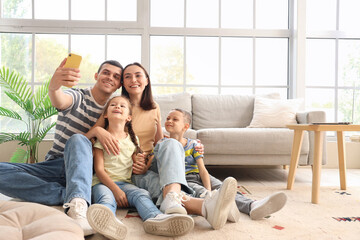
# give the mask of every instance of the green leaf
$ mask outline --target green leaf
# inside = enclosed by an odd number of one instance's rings
[[[11,118],[18,120],[22,120],[22,117],[15,111],[11,110],[1,107],[0,108],[0,116],[3,116]]]
[[[28,132],[24,132],[17,134],[10,133],[0,132],[0,144],[11,141],[17,141],[21,142],[18,144],[22,146],[24,145],[27,145],[29,142],[30,133]]]
[[[51,108],[47,108],[45,109],[43,108],[39,108],[35,109],[34,113],[33,115],[35,119],[43,119],[43,120],[47,119],[52,116],[57,114],[58,113],[56,109],[53,107],[49,107]]]
[[[56,122],[53,122],[53,123],[41,129],[38,134],[39,136],[40,141],[42,141],[48,132],[55,126],[56,126]]]
[[[37,108],[44,105],[44,103],[48,97],[48,89],[51,78],[48,81],[44,82],[44,84],[40,86],[36,92],[35,91],[34,98],[34,104],[36,108]]]
[[[29,86],[27,81],[17,73],[13,70],[10,74],[10,70],[8,68],[4,67],[0,70],[0,86],[1,86],[7,89],[7,91],[14,95],[23,102],[26,102],[27,100],[32,98],[32,91],[30,86]]]
[[[10,162],[17,163],[26,163],[29,155],[28,151],[25,150],[20,148],[17,148],[13,154],[10,159]]]

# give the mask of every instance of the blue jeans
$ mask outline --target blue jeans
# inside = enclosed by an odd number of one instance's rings
[[[132,184],[124,182],[115,182],[120,189],[125,192],[129,205],[136,208],[141,218],[145,221],[150,218],[153,218],[162,212],[156,207],[151,199],[150,194],[145,190],[139,188]],[[106,186],[101,183],[98,183],[92,187],[92,197],[93,203],[101,204],[106,206],[116,215],[117,204],[114,196],[111,190]]]
[[[135,185],[148,191],[154,201],[158,201],[155,204],[160,205],[162,201],[162,190],[166,185],[174,183],[180,183],[183,191],[190,194],[193,194],[193,190],[188,187],[185,177],[185,154],[184,149],[181,143],[174,139],[169,138],[156,145],[154,149],[154,158],[152,162],[151,166],[145,174],[139,175],[132,174],[132,180],[135,184]]]
[[[93,170],[92,169],[92,146],[90,141],[84,136],[80,134],[74,134],[66,143],[63,157],[61,157],[34,164],[16,163],[0,163],[0,192],[10,197],[19,198],[26,201],[34,202],[49,205],[60,205],[67,202],[76,197],[85,199],[90,205],[91,197],[91,186]]]

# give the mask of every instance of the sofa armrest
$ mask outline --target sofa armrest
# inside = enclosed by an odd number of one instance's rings
[[[307,112],[300,112],[296,114],[296,118],[298,123],[301,124],[310,124],[316,122],[326,122],[326,113],[323,111],[309,111]],[[313,131],[309,131],[309,150],[308,165],[313,165],[314,153],[314,133]],[[323,149],[322,164],[325,165],[326,163],[326,134],[323,139]]]

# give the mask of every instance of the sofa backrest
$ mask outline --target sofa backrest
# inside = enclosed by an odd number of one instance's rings
[[[209,95],[194,94],[192,97],[193,128],[193,129],[214,128],[230,128],[245,127],[249,125],[251,121],[253,116],[254,102],[254,95]]]

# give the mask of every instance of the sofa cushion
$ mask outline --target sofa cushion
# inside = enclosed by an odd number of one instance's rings
[[[290,155],[292,150],[293,134],[294,134],[292,130],[285,128],[241,128],[243,129],[235,128],[219,128],[215,129],[206,129],[198,130],[198,137],[205,146],[205,159],[207,154],[275,154],[286,154]],[[301,154],[307,154],[309,150],[308,132],[304,131],[304,138],[301,150]]]
[[[164,126],[165,121],[168,114],[171,110],[175,108],[179,108],[187,111],[191,113],[192,108],[191,104],[191,94],[187,93],[180,93],[176,94],[170,94],[160,95],[154,96],[154,100],[159,104],[161,113],[161,125]]]
[[[50,207],[34,203],[24,202],[4,201],[0,201],[0,239],[4,239],[8,240],[15,239],[38,239],[36,240],[67,239],[84,239],[83,231],[78,224],[64,213]]]

